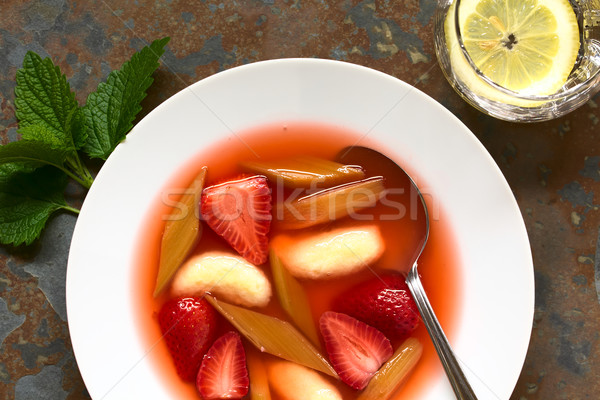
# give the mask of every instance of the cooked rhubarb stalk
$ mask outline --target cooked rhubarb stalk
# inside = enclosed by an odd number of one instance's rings
[[[401,344],[394,354],[379,370],[371,379],[364,391],[359,395],[358,400],[385,400],[389,399],[417,363],[421,356],[423,348],[422,344],[415,338],[409,338]]]
[[[200,235],[201,226],[199,219],[199,203],[204,184],[207,168],[203,167],[201,171],[192,183],[185,191],[183,195],[167,219],[162,238],[158,275],[153,296],[157,296],[165,287],[190,251],[195,245]]]
[[[323,355],[295,328],[288,322],[263,314],[216,300],[213,296],[207,295],[206,298],[216,309],[220,313],[237,328],[240,333],[244,336],[259,350],[322,372],[337,378],[336,372]]]
[[[265,364],[261,358],[259,351],[251,346],[248,346],[246,354],[247,358],[247,364],[250,381],[250,400],[271,400],[269,384],[267,372]]]
[[[337,185],[365,178],[364,177],[364,170],[359,166],[349,165],[345,165],[329,160],[313,157],[295,157],[281,160],[261,162],[250,162],[242,163],[241,166],[247,170],[267,176],[273,184],[281,182],[287,187],[294,188],[313,188],[317,186],[326,187]]]
[[[381,198],[384,192],[383,177],[373,177],[322,190],[295,200],[287,200],[276,204],[274,214],[279,226],[285,229],[300,229],[335,220],[351,215],[363,209],[371,207]]]
[[[268,368],[269,381],[273,389],[274,393],[278,395],[281,400],[342,400],[342,396],[338,389],[330,381],[331,379],[313,370],[292,362],[280,360],[270,364]]]
[[[294,323],[307,337],[315,346],[320,347],[319,339],[312,315],[309,302],[303,287],[300,284],[287,270],[282,264],[281,261],[273,251],[270,252],[270,262],[272,270],[273,278],[279,301],[282,307],[290,317]]]

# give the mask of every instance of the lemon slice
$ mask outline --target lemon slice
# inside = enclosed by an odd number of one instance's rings
[[[459,23],[465,47],[476,66],[490,79],[501,86],[521,94],[530,95],[548,95],[557,92],[565,83],[575,64],[580,45],[577,18],[568,0],[461,0],[460,7]],[[462,54],[454,27],[454,14],[455,8],[453,3],[445,20],[445,32],[453,70],[473,92],[491,99],[508,103],[527,106],[527,102],[517,101],[485,84],[472,69]]]

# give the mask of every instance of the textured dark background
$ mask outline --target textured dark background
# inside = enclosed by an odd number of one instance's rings
[[[378,69],[410,83],[442,103],[474,132],[501,168],[514,193],[526,223],[533,252],[536,282],[536,305],[534,326],[526,362],[512,399],[597,399],[600,388],[599,326],[600,254],[599,220],[600,164],[599,95],[567,117],[546,123],[526,125],[506,123],[485,116],[463,102],[447,84],[436,62],[432,33],[434,0],[366,0],[362,1],[256,0],[220,1],[204,0],[138,0],[132,1],[0,0],[0,140],[4,143],[18,139],[14,105],[15,74],[28,50],[50,57],[68,77],[80,103],[112,69],[118,68],[133,52],[154,39],[167,35],[172,37],[141,114],[145,114],[174,93],[192,83],[224,69],[261,60],[285,57],[315,57],[342,60]],[[88,398],[71,349],[65,310],[65,273],[68,249],[76,217],[63,213],[53,218],[42,241],[26,248],[0,249],[0,399],[75,399]],[[84,194],[74,186],[69,191],[71,203],[78,207]]]

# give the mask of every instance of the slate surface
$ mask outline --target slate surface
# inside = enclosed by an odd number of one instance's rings
[[[467,105],[447,84],[437,64],[433,45],[432,22],[435,0],[375,1],[241,0],[237,1],[63,0],[3,0],[0,9],[0,139],[3,144],[18,138],[14,106],[15,73],[28,49],[52,58],[67,76],[80,104],[94,87],[146,42],[167,35],[172,38],[142,112],[142,116],[183,87],[224,69],[261,60],[285,57],[315,57],[342,60],[375,68],[406,81],[432,96],[460,118],[475,134],[497,162],[513,190],[525,220],[534,256],[536,284],[536,305],[534,327],[524,369],[511,399],[596,399],[600,390],[599,326],[600,322],[600,197],[600,153],[599,96],[564,118],[541,124],[523,125],[501,122],[484,115]],[[66,212],[53,218],[42,240],[26,248],[0,250],[0,399],[88,399],[72,353],[66,320],[64,282],[67,253],[76,217]],[[71,205],[80,206],[84,193],[75,187],[69,191]]]

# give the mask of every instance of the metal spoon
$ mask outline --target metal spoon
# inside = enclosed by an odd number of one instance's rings
[[[354,164],[361,165],[371,175],[386,175],[386,188],[391,189],[398,189],[394,195],[399,197],[399,204],[408,204],[409,213],[406,222],[414,225],[411,229],[415,231],[414,253],[411,259],[412,266],[406,274],[406,282],[411,292],[429,334],[457,398],[461,400],[476,400],[477,398],[462,370],[434,312],[419,278],[417,266],[419,258],[426,244],[429,234],[429,213],[423,195],[410,176],[398,165],[393,161],[377,151],[368,148],[357,146],[352,146],[344,149],[339,153],[337,159],[346,164]],[[389,171],[395,171],[391,177]]]

